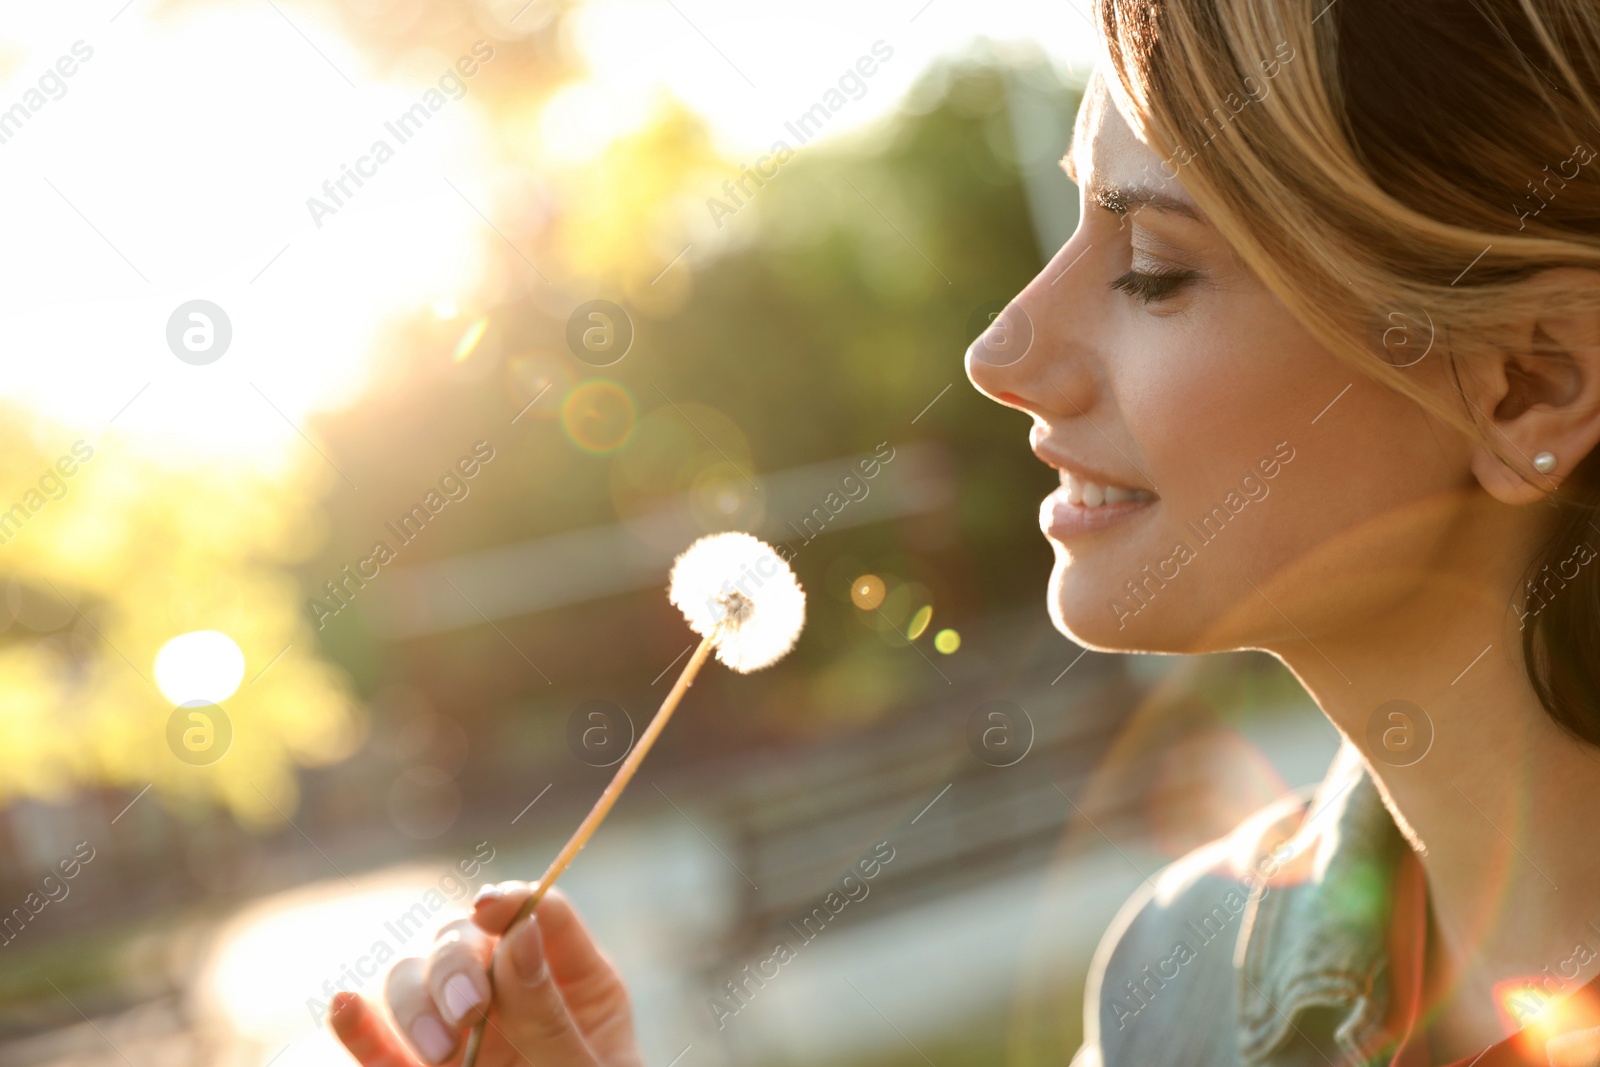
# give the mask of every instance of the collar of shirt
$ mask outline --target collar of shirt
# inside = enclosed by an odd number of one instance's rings
[[[1401,859],[1411,851],[1388,812],[1358,752],[1348,744],[1340,750],[1293,837],[1257,865],[1258,874],[1246,913],[1238,959],[1241,1053],[1246,1063],[1263,1064],[1300,1029],[1301,1015],[1312,1009],[1330,1010],[1336,1019],[1331,1036],[1349,1054],[1364,1055],[1382,1044],[1390,1011],[1392,974],[1388,940]]]
[[[1354,1062],[1419,1067],[1432,1062],[1415,1027],[1420,1016],[1428,910],[1426,884],[1421,865],[1393,821],[1357,750],[1347,744],[1340,750],[1293,837],[1257,861],[1257,875],[1244,919],[1238,957],[1241,1051],[1245,1063],[1266,1066],[1295,1032],[1305,1037],[1301,1016],[1315,1007],[1333,1012],[1332,1038]],[[1600,1026],[1600,978],[1551,1008],[1552,1018],[1451,1067],[1545,1067],[1551,1062],[1542,1037]]]

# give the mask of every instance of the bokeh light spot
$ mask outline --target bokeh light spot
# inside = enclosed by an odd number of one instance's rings
[[[239,647],[228,635],[216,630],[202,630],[182,634],[167,641],[155,655],[153,670],[157,686],[170,703],[179,705],[192,701],[219,703],[237,691],[245,673],[245,658]]]
[[[959,649],[961,642],[959,633],[955,629],[947,628],[939,631],[934,637],[934,646],[937,651],[943,654],[952,654]]]
[[[607,379],[593,379],[581,383],[568,394],[562,406],[561,423],[570,440],[582,450],[598,454],[613,452],[626,443],[636,423],[636,408],[632,396],[621,384]]]
[[[874,574],[867,574],[856,579],[852,584],[851,593],[852,602],[860,609],[869,611],[877,609],[882,603],[886,594],[885,582]]]
[[[908,639],[914,641],[924,633],[931,621],[934,607],[930,604],[922,607],[914,614],[905,632]]]
[[[452,357],[452,362],[459,363],[467,359],[477,347],[483,336],[489,323],[488,317],[484,316],[477,319],[467,327],[457,344]]]
[[[436,837],[450,829],[455,823],[461,811],[462,795],[459,787],[449,774],[437,767],[417,766],[402,772],[391,786],[387,805],[392,825],[410,838],[422,840]]]
[[[511,403],[514,420],[545,420],[557,418],[561,405],[561,399],[573,380],[573,375],[551,354],[542,350],[509,358],[504,364],[505,388]]]
[[[695,476],[689,491],[690,511],[707,531],[718,531],[758,525],[764,513],[764,507],[753,484],[746,475],[730,464],[719,460],[703,467]]]

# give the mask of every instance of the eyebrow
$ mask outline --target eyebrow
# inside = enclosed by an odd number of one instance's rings
[[[1091,181],[1086,189],[1087,196],[1094,203],[1121,216],[1143,208],[1148,208],[1173,214],[1201,223],[1206,222],[1195,206],[1188,202],[1148,187],[1107,185]],[[1082,186],[1071,152],[1061,159],[1059,164],[1069,179]]]
[[[1130,187],[1108,186],[1092,183],[1086,191],[1090,200],[1105,209],[1121,215],[1144,208],[1148,208],[1181,216],[1196,222],[1204,222],[1196,207],[1185,201],[1146,187]]]

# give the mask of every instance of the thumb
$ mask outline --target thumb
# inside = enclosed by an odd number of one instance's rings
[[[499,936],[504,934],[522,906],[534,892],[538,884],[518,881],[506,881],[482,886],[474,899],[472,921],[488,934]]]

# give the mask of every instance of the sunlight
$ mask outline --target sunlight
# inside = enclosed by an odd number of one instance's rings
[[[0,276],[0,344],[14,354],[0,391],[87,434],[112,430],[169,462],[187,463],[200,454],[244,457],[269,471],[281,471],[316,448],[313,415],[352,404],[372,382],[379,331],[407,316],[470,308],[485,279],[493,163],[475,86],[515,76],[512,66],[486,59],[415,136],[401,140],[390,129],[475,42],[468,35],[407,56],[399,74],[379,80],[354,46],[321,22],[313,6],[257,5],[156,15],[138,4],[95,18],[56,8],[23,9],[0,59],[0,90],[16,98],[64,56],[77,68],[61,90],[6,142],[0,191],[13,206]],[[790,119],[816,105],[878,40],[895,56],[829,119],[827,136],[860,126],[894,108],[926,61],[969,38],[978,15],[950,4],[908,4],[892,17],[838,0],[796,15],[707,0],[675,8],[633,0],[592,0],[573,15],[574,36],[591,77],[560,89],[541,111],[538,140],[551,162],[586,160],[648,123],[667,93],[702,114],[717,142],[734,151],[769,147]],[[1021,30],[1059,58],[1083,55],[1087,24],[1067,12],[1041,26],[1037,10],[1021,20],[1013,0],[999,0],[981,12],[986,31],[1004,40]],[[178,350],[171,323],[180,320],[217,345],[200,360]],[[144,153],[168,161],[169,166],[114,170],[101,161]],[[196,301],[208,301],[207,321],[192,318]]]
[[[1523,979],[1507,980],[1496,984],[1494,992],[1502,1023],[1508,1033],[1519,1032],[1536,1041],[1543,1042],[1583,1026],[1591,1025],[1596,1008],[1594,995],[1580,990],[1574,995],[1570,983],[1547,974]]]
[[[601,135],[620,136],[638,125],[634,117],[602,116],[598,101],[647,101],[658,89],[671,94],[705,118],[720,146],[733,154],[768,148],[783,132],[784,122],[812,107],[877,40],[895,52],[858,99],[853,99],[829,125],[829,136],[860,127],[892,111],[933,58],[965,49],[975,37],[1036,46],[1064,64],[1086,64],[1094,58],[1094,31],[1077,3],[1041,6],[1028,0],[992,0],[978,6],[939,0],[900,0],[892,5],[865,5],[853,0],[822,0],[799,7],[753,6],[733,0],[688,0],[671,6],[639,0],[591,0],[577,12],[574,37],[590,67],[594,89],[569,88],[569,94],[586,94],[583,104],[562,104],[568,151],[582,141],[585,157],[598,154]],[[585,112],[595,116],[574,128],[566,124]]]
[[[0,391],[88,433],[114,427],[138,446],[179,462],[196,453],[245,455],[274,467],[304,457],[307,416],[351,403],[371,380],[377,331],[393,318],[464,300],[481,281],[481,248],[494,237],[468,199],[482,195],[486,136],[472,97],[474,79],[403,143],[385,125],[414,106],[473,40],[448,41],[407,68],[431,72],[403,84],[373,81],[356,51],[292,5],[258,5],[187,13],[156,22],[137,4],[113,21],[57,18],[25,24],[6,64],[5,93],[18,95],[63,54],[81,60],[65,94],[39,111],[5,146],[8,160],[0,185],[9,203],[8,254],[0,265],[0,345],[14,353]],[[196,299],[222,309],[217,336],[232,335],[202,366],[169,347],[168,318]],[[128,169],[103,167],[106,158],[164,158],[171,166]],[[368,159],[379,139],[390,141],[394,156],[378,168]],[[358,166],[376,175],[353,187],[347,173]],[[506,77],[489,61],[475,78]],[[342,179],[347,195],[329,199]]]
[[[594,81],[581,81],[558,88],[541,110],[539,124],[540,145],[548,157],[571,163],[590,161],[599,156],[613,141],[644,126],[651,116],[653,95],[647,91],[626,92],[607,84]]]
[[[350,1063],[324,1022],[327,1002],[341,988],[381,1001],[385,973],[396,958],[425,952],[435,928],[462,912],[470,885],[449,868],[409,867],[297,889],[262,901],[233,918],[220,933],[200,980],[199,995],[224,1023],[231,1038],[267,1050],[261,1061],[282,1050],[277,1067]]]
[[[238,690],[245,672],[245,657],[236,642],[226,634],[215,630],[204,630],[182,634],[166,642],[156,654],[153,666],[156,684],[166,698],[175,705],[193,701],[220,703]]]

